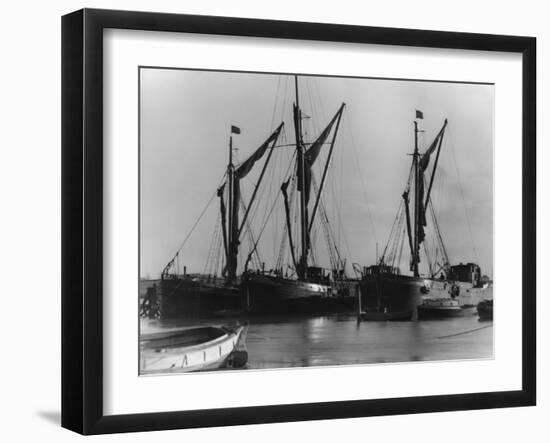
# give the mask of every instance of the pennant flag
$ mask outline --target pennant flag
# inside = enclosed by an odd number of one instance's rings
[[[232,124],[231,129],[231,133],[234,134],[240,134],[241,132],[240,128],[236,126],[233,126]]]
[[[418,110],[416,110],[416,119],[423,119],[423,112]]]

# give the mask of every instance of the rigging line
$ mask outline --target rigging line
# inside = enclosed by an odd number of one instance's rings
[[[324,206],[321,206],[320,213],[320,218],[324,233],[327,246],[327,251],[329,255],[329,260],[331,264],[332,269],[336,269],[339,264],[338,259],[338,255],[336,249],[335,242],[333,236],[331,236],[330,226],[328,222],[328,218]]]
[[[347,135],[344,129],[344,125],[342,125],[341,138],[339,139],[340,147],[337,152],[337,157],[335,161],[337,161],[334,171],[336,171],[336,167],[340,167],[340,174],[333,175],[336,185],[339,189],[339,196],[343,196],[346,195],[345,183],[345,179],[346,175],[345,172],[347,164],[345,163],[346,158],[345,153],[346,145],[343,141],[347,141]],[[340,201],[340,211],[343,212],[345,207],[344,203],[345,199],[344,198],[340,198],[336,201]],[[341,239],[343,235],[344,226],[342,224],[339,228],[339,239]],[[348,120],[347,111],[346,115],[342,115],[341,118]]]
[[[432,261],[429,252],[429,243],[427,238],[425,238],[423,244],[425,254],[428,266],[428,270],[431,277],[433,277],[433,270]]]
[[[447,251],[445,246],[443,240],[438,222],[437,221],[435,210],[432,201],[430,197],[429,204],[429,205],[431,209],[432,218],[435,229],[436,234],[439,241],[440,246],[443,257],[446,263],[444,264],[450,264],[449,261]]]
[[[205,270],[203,273],[208,276],[207,279],[210,275],[216,279],[217,276],[221,254],[222,241],[221,226],[220,220],[221,218],[221,213],[217,219],[209,256]]]
[[[249,219],[249,221],[254,221],[260,210],[261,205],[259,202],[253,209]],[[257,197],[261,197],[264,195],[265,191],[265,186],[261,188],[256,188],[258,191],[259,196]],[[271,167],[269,172],[267,173],[272,175],[271,176],[272,178],[274,169],[275,168]],[[271,191],[272,184],[272,180],[268,180],[269,186],[269,191]],[[263,199],[259,198],[260,203]],[[257,183],[253,186],[257,187]]]
[[[339,267],[341,266],[342,270],[346,270],[344,269],[346,262],[346,260],[342,260],[340,252],[337,245],[335,243],[334,246],[335,254],[337,258],[337,262]],[[349,252],[349,249],[350,251],[349,245],[345,236],[344,237],[344,242]],[[349,256],[350,258],[351,256],[351,252]]]
[[[434,263],[436,266],[440,263],[438,263],[439,253],[439,248],[436,246],[434,254]]]
[[[400,270],[401,264],[403,248],[405,243],[406,236],[406,227],[404,223],[403,222],[403,227],[401,237],[401,241],[397,263],[397,266]]]
[[[216,253],[213,265],[212,266],[212,270],[213,278],[216,279],[218,275],[218,271],[220,266],[221,252],[222,241],[220,235],[218,235],[218,243],[215,254]]]
[[[445,248],[441,241],[439,241],[440,234],[438,234],[439,225],[436,219],[435,206],[432,199],[430,202],[431,212],[432,217],[435,228],[434,254],[434,264],[437,266],[440,252]],[[446,254],[441,253],[442,257]]]
[[[281,267],[283,259],[281,255],[284,255],[284,251],[286,248],[286,244],[287,236],[288,232],[286,222],[284,230],[283,235],[281,239],[281,244],[279,250],[279,255],[277,261],[277,268],[280,261]],[[288,167],[283,175],[283,180],[287,177],[291,169],[294,164],[294,158],[297,152],[294,152],[291,157],[288,163]],[[270,212],[267,216],[265,220],[264,228],[262,228],[262,233],[270,218],[274,206],[273,206]],[[289,201],[292,203],[293,196],[295,187],[291,186]],[[275,192],[274,205],[277,201],[279,194],[278,192]],[[292,213],[293,207],[290,203],[289,208]],[[261,233],[257,240],[260,241]],[[291,217],[291,214],[288,215]]]
[[[278,166],[279,158],[278,154],[274,159],[272,163],[268,188],[265,194],[267,196],[268,196],[272,195],[273,191],[273,186],[276,181],[275,180],[275,173]],[[271,240],[272,240],[271,248],[271,252],[275,250],[275,243],[274,236],[272,236]],[[276,212],[275,217],[276,219],[277,214]],[[267,201],[267,198],[263,199]],[[264,217],[265,215],[265,210],[264,212]]]
[[[222,253],[223,247],[223,241],[222,228],[220,223],[218,230],[218,244],[216,254],[216,258],[214,270],[214,276],[217,277],[217,276],[222,274],[222,265],[223,259],[225,255],[226,254]]]
[[[310,248],[309,252],[312,262],[313,266],[317,266],[316,255],[315,249],[315,245],[317,237],[318,230],[316,229],[315,229],[312,236]]]
[[[281,80],[281,76],[279,74],[277,81],[277,86],[275,95],[274,104],[271,121],[270,128],[271,132],[273,132],[275,117],[275,116],[277,109],[277,105]]]
[[[250,223],[254,223],[259,212],[262,200],[262,196],[264,191],[263,186],[262,188],[258,188],[258,192],[256,197],[258,202],[250,211],[248,218],[246,221],[247,226],[251,225],[250,224]],[[241,199],[244,194],[244,190],[241,190]]]
[[[289,234],[289,228],[292,232],[293,227],[292,225],[289,227],[285,220],[284,227],[284,231],[282,235],[278,261],[282,267],[285,257],[286,247],[289,240],[288,236]],[[294,196],[297,188],[296,183],[293,179],[290,185],[290,193],[288,197],[289,207],[289,214],[288,216],[289,220],[292,220],[295,212]],[[290,169],[294,163],[294,154],[290,160],[288,170],[284,177],[286,177],[290,171]],[[292,250],[288,252],[292,254]],[[287,256],[286,258],[293,258]]]
[[[329,260],[333,269],[335,268],[334,264],[337,263],[335,258],[336,256],[334,250],[335,246],[333,245],[334,241],[331,237],[330,232],[330,225],[328,222],[328,218],[326,214],[326,210],[321,199],[320,212],[320,218],[325,237],[325,240],[327,244],[327,251],[329,256]],[[317,183],[315,179],[315,175],[312,175],[312,183],[316,193],[318,193],[318,188]],[[316,228],[318,225],[316,223]]]
[[[221,213],[218,218],[217,217],[215,221],[216,223],[214,227],[214,232],[208,253],[206,263],[203,270],[203,274],[207,274],[209,269],[210,263],[213,258],[212,259],[213,255],[214,246],[217,236],[217,231],[218,223],[220,222],[219,218],[221,218]]]
[[[263,194],[267,196],[272,195],[275,181],[275,175],[276,169],[278,165],[278,160],[279,156],[276,156],[274,163],[272,165],[270,173],[270,178],[268,188]],[[266,212],[267,211],[264,211],[264,216]],[[267,204],[266,207],[267,209]]]
[[[334,170],[339,164],[338,158],[340,158],[342,154],[342,149],[337,149],[332,160],[333,167],[327,171],[327,183],[328,189],[320,200],[320,202],[324,207],[325,212],[324,217],[327,221],[329,219],[326,207],[325,199],[331,199],[332,204],[330,204],[331,211],[330,213],[332,218],[336,219],[339,213],[342,212],[343,202],[343,198],[340,197],[344,195],[342,188],[337,189],[337,185],[335,178]],[[331,228],[329,235],[330,242],[341,244],[342,230],[342,223],[338,227],[338,238],[336,241],[336,235]],[[342,177],[343,173],[340,173],[340,177]],[[351,250],[347,252],[351,255]],[[336,254],[332,250],[331,254]],[[323,162],[326,163],[326,157]],[[321,168],[320,164],[317,169]],[[317,189],[315,193],[319,193]],[[328,159],[328,152],[326,156]]]
[[[177,250],[176,254],[173,255],[174,259],[176,257],[185,245],[187,241],[190,237],[204,215],[217,194],[217,189],[222,182],[223,184],[223,180],[225,177],[225,173],[223,178],[214,192],[212,196],[207,203],[200,214],[198,218],[187,235],[184,239],[180,246]]]
[[[253,244],[255,243],[254,235],[252,229],[250,222],[251,221],[246,221],[245,225],[246,231],[249,237],[249,241]],[[244,210],[245,206],[242,194],[241,193],[240,203],[239,201],[242,210]],[[255,252],[257,260],[261,263],[261,258],[259,253],[257,249],[253,252]]]
[[[305,114],[303,111],[304,106],[308,106],[306,101],[304,98],[300,111],[300,117],[302,121],[303,138],[307,141],[310,137],[309,129],[314,134],[316,134],[315,125],[314,123],[311,123],[311,116],[314,112],[311,98],[309,89],[309,85],[307,81],[302,83],[303,87],[302,88],[305,92],[306,98],[309,99],[309,103],[310,109],[307,110],[310,115]],[[308,120],[306,125],[304,120]],[[302,118],[303,115],[306,118]]]
[[[317,79],[311,79],[313,80],[309,83],[312,106],[319,110],[320,114],[323,118],[328,115],[325,111],[326,109],[322,100],[322,96]],[[328,176],[330,193],[334,203],[331,207],[333,208],[333,212],[337,213],[342,210],[343,202],[343,198],[336,198],[336,195],[343,195],[341,188],[339,194],[335,189],[335,182],[334,175],[332,171],[333,167],[329,172]],[[335,155],[337,156],[342,153],[342,149],[337,149]],[[338,234],[339,239],[341,240],[341,231],[342,227],[341,225]],[[328,226],[333,238],[334,243],[334,233]],[[326,205],[325,207],[325,217],[328,222],[328,217],[326,213]],[[336,156],[332,161],[338,163]],[[324,205],[322,197],[319,202]],[[317,127],[316,129],[316,134],[320,131]],[[345,119],[345,116],[341,117]]]
[[[335,180],[338,173],[335,174],[336,168],[340,167],[340,177],[343,177],[342,168],[342,163],[339,159],[343,149],[337,149],[331,161],[332,167],[328,169],[327,173],[328,185],[331,192],[323,194],[323,202],[326,212],[326,204],[324,203],[324,199],[332,198],[332,204],[330,205],[332,218],[336,219],[339,212],[342,212],[343,204],[343,200],[342,196],[344,195],[342,186],[338,187],[339,183]],[[337,234],[333,232],[333,237],[337,238],[339,244],[341,244],[342,229],[342,225],[339,225]],[[322,162],[326,164],[326,159]],[[320,170],[320,175],[322,175],[322,170]],[[325,157],[328,157],[328,152]]]
[[[283,144],[278,144],[274,146],[274,149],[281,148],[295,148],[297,144],[293,143],[281,143]],[[308,147],[314,144],[314,141],[306,142],[305,141],[301,144],[303,145],[307,147]],[[323,146],[332,144],[331,143],[331,142],[326,142],[319,144]],[[316,135],[320,134],[321,131],[314,131]]]
[[[296,197],[293,202],[294,206],[293,213],[294,213],[293,230],[293,238],[298,239],[294,242],[295,244],[295,248],[298,248],[298,245],[296,244],[300,238],[300,222],[299,224],[300,216],[300,193],[298,192]],[[296,186],[297,188],[297,179],[294,179]]]
[[[276,268],[282,266],[285,244],[287,233],[286,217],[281,219],[281,211],[277,211],[272,221],[272,225],[271,226],[273,238],[273,249],[274,255],[273,259],[276,264]],[[277,165],[278,177],[275,183],[280,183],[284,181],[284,177],[280,174],[284,170],[285,162],[288,158],[288,155],[284,156],[281,153],[277,158]],[[282,223],[284,224],[284,228],[281,233],[279,229]],[[276,255],[277,248],[280,254]],[[283,236],[279,238],[279,233]],[[278,193],[277,189],[275,193]]]
[[[413,175],[414,169],[414,164],[411,164],[411,166],[407,180],[404,193],[405,192],[409,192]],[[400,201],[396,215],[396,219],[399,215],[401,211],[405,212],[405,210],[406,210],[404,201],[403,196],[401,196]],[[392,229],[391,229],[389,237],[384,250],[383,256],[385,256],[386,250],[391,242],[394,228],[392,224]],[[403,214],[404,219],[405,221],[405,218],[406,214]]]
[[[333,206],[333,212],[336,219],[337,215],[341,220],[341,212],[343,209],[343,199],[336,197],[344,195],[344,182],[343,177],[344,163],[342,159],[344,158],[343,149],[338,149],[336,155],[339,155],[340,171],[340,185],[338,190],[335,188],[339,185],[335,181],[335,179],[331,179],[331,189],[332,197],[335,203]],[[322,116],[329,115],[326,111],[325,103],[323,101],[323,95],[321,94],[318,79],[313,79],[312,83],[313,94],[317,100],[316,106],[318,106]],[[343,229],[343,224],[340,224],[338,232],[338,238],[340,243],[343,235],[345,244],[347,244],[347,239]],[[376,233],[370,210],[370,206],[367,203],[367,209],[368,209],[372,227],[376,238]],[[342,118],[348,126],[348,130],[350,133],[348,119],[344,114]],[[351,252],[348,244],[347,247],[351,257]],[[325,207],[325,217],[328,219]],[[334,239],[334,234],[331,228],[331,232]],[[341,146],[346,146],[342,142]]]
[[[437,220],[433,203],[432,196],[429,194],[427,206],[424,209],[425,217],[427,217],[426,213],[428,210],[428,205],[430,208],[430,214],[432,218],[432,222],[434,234],[434,256],[438,246],[437,243],[443,244],[443,240],[440,234],[438,233],[439,227]],[[430,247],[429,243],[432,239],[431,234],[429,239],[427,234],[424,239],[424,254],[428,262],[428,266],[431,268],[433,263],[435,264],[435,258],[433,261],[430,255]],[[427,182],[426,177],[423,177],[424,185],[425,190],[428,183]],[[430,274],[432,272],[430,268]]]
[[[423,241],[424,247],[424,254],[426,258],[428,266],[429,273],[432,274],[432,260],[430,254],[430,248],[429,241],[432,240],[428,238],[428,235],[426,235]],[[428,198],[428,203],[431,207],[432,220],[434,227],[434,232],[438,227],[437,221],[435,217],[435,212],[432,204],[431,203],[431,194]],[[426,189],[428,185],[427,179],[424,175],[422,178],[424,185],[424,189]],[[426,212],[427,208],[424,208],[424,212]],[[434,242],[436,244],[437,238],[436,238]],[[426,213],[425,218],[426,220]]]
[[[449,127],[449,137],[448,137],[451,148],[454,163],[458,178],[459,186],[462,198],[465,213],[469,230],[471,243],[472,243],[473,250],[476,263],[479,263],[477,251],[475,244],[469,215],[464,194],[460,172],[458,166],[458,162],[456,161],[456,157],[454,149],[454,145],[452,141],[451,133]]]
[[[282,104],[282,106],[280,112],[280,116],[279,120],[284,121],[285,114],[286,112],[287,100],[289,93],[288,91],[289,87],[289,81],[291,81],[291,77],[287,76],[283,78]],[[283,127],[283,132],[286,132],[285,129],[286,124]]]
[[[267,223],[269,215],[268,214],[268,206],[266,203],[264,206],[263,216],[259,219],[264,223]],[[254,241],[251,243],[253,244],[256,242]],[[258,255],[259,258],[259,255],[257,251],[256,252]],[[266,202],[267,204],[267,201]]]
[[[404,203],[402,199],[399,207],[397,217],[396,215],[397,222],[395,230],[392,227],[392,232],[390,235],[394,237],[390,252],[388,258],[388,262],[392,261],[391,262],[392,267],[394,267],[398,248],[401,241],[401,235],[403,231],[405,216],[405,211],[403,207]],[[386,246],[383,254],[378,263],[384,263],[386,254],[386,250],[388,246]]]
[[[392,225],[388,239],[381,257],[380,258],[379,263],[383,263],[384,259],[385,259],[388,248],[392,242],[394,238],[394,232],[396,228],[398,221],[401,217],[401,213],[403,209],[402,207],[404,206],[403,199],[401,199],[400,202],[397,212]],[[391,255],[391,250],[390,253]]]
[[[273,110],[271,119],[270,130],[273,131],[274,124],[275,120],[275,116],[277,112],[277,106],[279,97],[279,93],[281,88],[281,83],[285,83],[286,78],[280,75],[279,74],[277,81],[277,86],[275,95],[274,100]],[[275,168],[276,167],[272,167],[270,171],[271,176],[271,180],[269,180],[269,187],[268,194],[270,194],[272,189],[274,172]],[[286,94],[283,94],[283,105],[281,109],[281,121],[284,114],[286,98]],[[257,205],[252,215],[252,219],[254,220],[259,209],[259,205]],[[283,134],[279,134],[281,140],[286,140],[284,136],[285,135],[284,126],[283,124]],[[264,191],[259,194],[263,195]],[[275,145],[271,148],[274,149]],[[266,208],[267,211],[267,205]]]
[[[316,108],[316,105],[313,99],[310,82],[305,82],[306,88],[307,93],[309,98],[310,108],[309,112],[313,115],[318,115]],[[320,129],[318,125],[321,119],[314,119],[309,117],[310,122],[310,126],[314,135],[320,134]],[[321,115],[322,118],[325,115]],[[321,113],[322,114],[322,110]]]
[[[252,252],[256,250],[257,245],[263,233],[266,226],[267,226],[270,216],[274,209],[276,205],[278,200],[277,195],[275,199],[274,197],[274,200],[267,218],[266,219],[254,244]]]
[[[273,251],[273,255],[272,264],[277,262],[276,258],[277,256],[276,252],[277,248],[277,233],[275,229],[273,229],[274,226],[278,226],[279,220],[279,211],[274,214],[271,224],[271,238],[272,242],[271,247],[271,251]],[[278,171],[280,170],[281,155],[276,155],[274,168],[273,169],[273,173],[271,179],[272,183],[279,183],[279,179],[275,180],[275,170]],[[270,195],[271,193],[271,187],[270,189]]]
[[[352,149],[354,156],[355,161],[353,163],[355,164],[359,176],[364,198],[365,198],[365,201],[370,222],[373,234],[376,242],[378,239],[370,205],[367,195],[368,197],[367,189],[364,181],[362,172],[360,166],[359,158],[357,152],[355,141],[349,120],[345,117],[345,123],[347,126],[347,130],[350,135],[351,141]]]
[[[339,262],[342,263],[344,262],[341,259],[340,253],[334,239],[334,234],[332,230],[332,226],[329,221],[325,205],[323,199],[320,199],[320,207],[322,211],[322,214],[328,227],[328,230],[332,238],[333,246],[336,252],[337,257]],[[352,257],[351,250],[348,242],[347,237],[344,231],[342,231],[342,235],[344,239],[344,243],[347,249],[350,258]],[[338,218],[340,222],[340,225],[343,225],[342,220],[340,212],[337,212]]]
[[[322,115],[328,115],[325,111],[325,107],[323,102],[322,99],[322,94],[320,93],[320,89],[318,84],[317,79],[313,79],[312,86],[315,90],[317,98],[317,101]]]
[[[288,258],[286,255],[286,250],[287,242],[289,241],[288,237],[289,227],[285,219],[284,227],[280,243],[279,254],[277,260],[277,268],[282,269],[286,258]],[[296,188],[294,185],[294,182],[292,182],[290,188],[290,193],[287,201],[292,203],[294,198],[294,192]],[[294,213],[293,208],[295,207],[289,203],[289,214],[288,216],[289,220],[292,220]],[[292,226],[289,228],[292,229]]]

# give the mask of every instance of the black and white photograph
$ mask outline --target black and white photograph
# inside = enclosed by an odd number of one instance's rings
[[[218,370],[253,370],[457,360],[493,359],[494,348],[493,307],[493,224],[494,84],[413,79],[337,77],[291,73],[260,73],[139,66],[139,280],[139,375],[144,376]]]
[[[4,314],[2,321],[2,442],[74,442],[92,434],[94,441],[235,443],[336,442],[346,439],[433,443],[516,442],[529,435],[533,441],[549,441],[550,385],[544,379],[550,368],[548,303],[550,252],[550,157],[543,144],[550,116],[550,87],[542,87],[550,72],[550,29],[544,3],[527,0],[510,7],[500,2],[418,0],[383,2],[285,0],[262,2],[248,0],[192,2],[30,0],[6,3],[3,9],[2,132],[2,255]]]

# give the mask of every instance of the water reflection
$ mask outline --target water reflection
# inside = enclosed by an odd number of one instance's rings
[[[493,358],[493,333],[492,322],[480,324],[476,315],[440,320],[433,320],[405,322],[357,322],[356,315],[331,315],[331,316],[283,318],[251,318],[243,319],[191,321],[161,320],[142,320],[141,327],[142,333],[158,330],[176,329],[181,327],[223,323],[229,325],[244,321],[249,323],[247,339],[246,343],[249,355],[248,367],[252,369],[341,365],[355,364],[466,359]]]

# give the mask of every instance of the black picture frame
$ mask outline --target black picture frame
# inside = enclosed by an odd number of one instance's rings
[[[64,16],[62,20],[62,426],[83,434],[94,434],[341,418],[526,406],[536,404],[536,38],[526,37],[431,31],[220,17],[83,9]],[[515,391],[493,392],[299,404],[106,416],[103,412],[103,340],[102,336],[103,202],[102,140],[103,134],[103,31],[107,28],[321,41],[506,52],[522,54],[522,121],[523,197],[522,230],[522,389]]]

